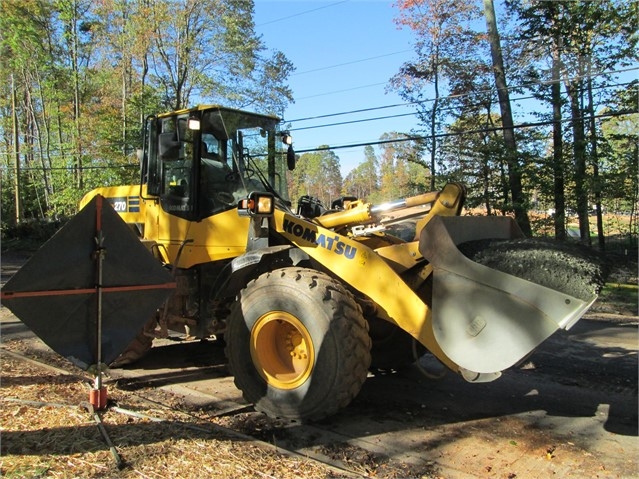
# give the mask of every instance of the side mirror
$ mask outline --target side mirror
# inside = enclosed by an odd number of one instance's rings
[[[295,169],[296,159],[295,153],[292,146],[293,145],[289,145],[287,151],[287,164],[288,170],[292,171],[293,170]]]

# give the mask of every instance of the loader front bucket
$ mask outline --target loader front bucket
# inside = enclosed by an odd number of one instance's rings
[[[488,381],[498,378],[502,371],[518,363],[558,329],[568,329],[587,311],[598,296],[580,299],[477,263],[463,255],[456,246],[469,241],[488,239],[510,239],[524,237],[515,222],[510,217],[451,217],[435,216],[420,233],[419,250],[433,267],[432,322],[434,337],[445,354],[461,368],[460,372],[468,381]]]

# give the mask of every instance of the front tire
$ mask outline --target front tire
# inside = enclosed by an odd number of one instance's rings
[[[239,298],[232,307],[226,336],[227,344],[226,352],[235,383],[247,401],[253,403],[256,409],[270,416],[298,420],[318,420],[333,414],[350,403],[359,392],[366,378],[370,362],[370,340],[361,309],[352,296],[338,281],[323,273],[314,270],[289,267],[266,273],[249,283],[240,293]]]

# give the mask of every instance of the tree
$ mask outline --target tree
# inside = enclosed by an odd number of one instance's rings
[[[103,0],[95,5],[96,16],[101,19],[100,26],[97,30],[96,48],[100,49],[101,69],[107,75],[112,75],[111,79],[105,79],[103,83],[111,88],[109,94],[114,99],[108,102],[112,108],[119,108],[119,114],[115,117],[115,111],[111,114],[117,125],[116,130],[109,130],[109,143],[114,146],[114,150],[125,156],[132,154],[140,140],[140,127],[146,114],[159,111],[161,107],[159,95],[147,86],[148,74],[148,61],[154,36],[150,22],[140,22],[135,19],[149,17],[150,8],[147,0]]]
[[[427,147],[430,151],[431,190],[435,190],[435,182],[437,150],[437,134],[447,113],[444,107],[448,102],[447,95],[443,94],[444,86],[456,84],[460,77],[474,70],[468,68],[470,60],[463,52],[474,51],[473,46],[478,39],[477,34],[470,29],[469,24],[478,17],[479,12],[473,2],[459,2],[448,0],[403,0],[396,2],[401,14],[396,21],[400,25],[409,27],[414,31],[417,39],[415,46],[417,57],[417,61],[405,63],[398,74],[391,81],[392,86],[399,91],[402,97],[416,105],[421,123],[428,127]],[[429,98],[431,90],[427,87],[432,87],[432,94]]]
[[[138,164],[133,152],[139,145],[142,120],[149,114],[190,105],[191,101],[218,103],[270,113],[281,112],[292,96],[285,82],[293,67],[281,52],[268,52],[253,28],[253,2],[249,0],[103,0],[96,2],[85,0],[6,0],[0,3],[0,53],[2,57],[1,82],[0,154],[9,169],[8,158],[15,159],[11,168],[11,183],[3,182],[24,203],[23,216],[32,218],[75,214],[80,197],[92,187],[137,182]],[[2,224],[16,213],[17,200],[2,204]]]
[[[618,91],[610,106],[605,112],[611,115],[601,120],[601,167],[602,181],[606,186],[605,190],[608,201],[608,208],[611,212],[628,214],[629,220],[627,236],[636,238],[637,226],[637,207],[639,201],[639,81],[635,80],[625,88]]]
[[[372,197],[377,193],[379,187],[378,178],[378,159],[372,146],[368,145],[364,150],[365,159],[354,169],[350,172],[344,180],[342,191],[344,195],[353,195],[360,199],[367,200]]]
[[[269,60],[261,57],[265,47],[254,31],[253,12],[253,2],[246,0],[181,0],[177,2],[152,2],[151,17],[155,39],[151,56],[151,66],[155,78],[163,89],[165,106],[170,109],[186,108],[193,97],[206,97],[216,101],[222,100],[231,106],[241,107],[258,106],[272,112],[282,111],[284,107],[293,98],[290,90],[282,85],[292,70],[292,65],[281,52],[275,52]]]
[[[380,139],[385,141],[381,146],[382,151],[380,163],[380,193],[378,201],[386,201],[415,195],[429,190],[432,176],[427,162],[423,160],[423,143],[416,139],[407,140],[406,135],[396,132],[384,133]],[[391,142],[387,140],[398,139],[405,141]]]
[[[562,66],[561,53],[561,35],[557,33],[553,35],[552,56],[551,92],[553,143],[553,186],[554,208],[555,213],[554,218],[554,228],[555,238],[559,240],[566,240],[565,205],[565,170],[563,153],[562,114],[561,81],[560,83]]]
[[[502,119],[504,143],[506,151],[510,192],[515,218],[520,227],[525,235],[531,235],[531,229],[527,211],[526,201],[523,192],[521,173],[515,136],[513,118],[511,109],[509,92],[506,80],[506,76],[501,48],[501,42],[498,31],[493,0],[484,0],[484,14],[486,21],[491,52],[493,69]]]
[[[51,71],[51,65],[58,52],[52,48],[55,33],[51,27],[51,20],[54,12],[50,4],[42,2],[24,2],[8,1],[0,4],[0,24],[3,34],[0,38],[0,48],[2,52],[2,84],[11,88],[2,98],[9,99],[9,103],[3,105],[3,110],[12,112],[1,117],[11,121],[11,126],[4,121],[1,128],[5,135],[6,152],[11,151],[16,173],[14,180],[16,212],[20,211],[19,204],[24,202],[24,210],[19,215],[20,219],[39,216],[39,211],[46,210],[49,205],[49,197],[54,191],[50,175],[46,168],[51,166],[50,145],[51,137],[45,100],[56,102],[48,78]],[[36,162],[40,162],[41,174],[36,170]],[[12,131],[11,137],[5,134]],[[38,183],[33,186],[34,179]]]
[[[484,1],[484,14],[487,24],[492,61],[488,67],[481,42],[486,36],[472,29],[473,21],[479,19],[480,11],[474,3],[445,0],[413,0],[398,3],[403,14],[398,21],[409,26],[416,31],[419,62],[405,65],[400,73],[393,79],[395,87],[399,87],[404,97],[418,104],[418,108],[425,111],[420,116],[422,122],[429,125],[428,146],[430,150],[431,189],[435,188],[435,170],[437,151],[437,139],[442,129],[442,121],[456,118],[452,111],[459,112],[457,118],[467,114],[474,116],[478,114],[478,109],[484,109],[486,118],[492,118],[492,93],[487,82],[486,73],[493,72],[502,115],[502,124],[508,169],[510,203],[520,226],[526,234],[530,234],[530,226],[527,214],[527,206],[522,184],[520,159],[518,158],[501,48],[492,1]],[[432,108],[425,108],[424,93],[425,86],[433,86]],[[440,87],[445,84],[451,95],[440,97]],[[463,108],[447,109],[455,103]]]
[[[379,203],[396,199],[400,197],[401,181],[405,179],[400,176],[401,172],[399,170],[394,152],[393,143],[386,145],[382,152],[379,164],[379,173],[380,185],[378,194],[371,198],[371,202]]]
[[[90,11],[90,3],[86,0],[57,0],[55,4],[64,33],[62,37],[66,48],[61,50],[68,53],[62,57],[64,63],[68,70],[71,81],[71,88],[73,112],[72,116],[73,126],[71,136],[75,161],[74,174],[75,187],[80,191],[84,189],[83,174],[83,157],[85,153],[83,145],[83,131],[81,127],[81,118],[83,106],[83,92],[85,88],[84,82],[88,77],[89,69],[92,58],[92,28],[93,22]]]
[[[565,181],[573,180],[575,196],[571,199],[577,206],[581,237],[584,242],[590,242],[589,205],[592,196],[596,205],[600,203],[604,185],[598,175],[599,151],[596,115],[597,103],[606,104],[606,93],[612,74],[608,72],[637,58],[636,41],[631,35],[636,26],[636,5],[625,1],[603,2],[527,2],[511,0],[506,4],[519,16],[521,23],[519,28],[524,58],[530,66],[526,71],[524,82],[530,85],[535,97],[552,105],[553,144],[552,148],[554,176],[555,234],[557,238],[565,238]],[[599,243],[603,248],[603,238],[600,207],[597,205],[597,216]],[[568,140],[571,147],[572,165],[565,158],[564,140]],[[570,117],[570,131],[562,131],[563,120]],[[549,77],[543,72],[551,72]]]
[[[628,48],[632,42],[626,41],[635,36],[626,25],[626,21],[633,21],[629,14],[633,13],[633,9],[626,9],[623,4],[619,6],[603,5],[590,5],[586,3],[577,5],[576,19],[582,20],[577,29],[579,33],[577,46],[579,55],[584,58],[584,98],[581,104],[581,113],[583,117],[588,119],[585,123],[588,160],[592,169],[592,180],[590,184],[595,207],[598,243],[600,249],[605,250],[605,244],[602,211],[602,192],[603,186],[599,172],[600,168],[599,149],[599,137],[595,112],[596,108],[594,95],[595,85],[598,81],[593,74],[603,68],[608,69],[617,64],[622,64],[631,56],[637,57],[636,50]],[[587,197],[586,212],[591,210],[587,194],[583,195]],[[582,217],[580,213],[580,226],[582,221]],[[579,203],[583,208],[583,203]]]
[[[317,152],[303,154],[298,158],[296,169],[292,172],[289,182],[289,192],[292,198],[298,198],[302,196],[311,196],[319,199],[326,208],[330,208],[332,201],[341,196],[342,186],[342,179],[340,169],[339,157],[329,149],[328,145],[320,145]]]
[[[444,149],[447,153],[446,161],[450,178],[465,183],[468,188],[467,207],[472,208],[483,207],[488,215],[494,214],[498,210],[504,213],[508,206],[508,188],[505,171],[503,139],[494,127],[500,127],[500,119],[498,115],[494,114],[489,117],[487,115],[467,116],[458,120],[448,128],[450,135],[443,139]]]
[[[11,108],[12,130],[12,139],[14,147],[14,154],[13,156],[15,169],[14,170],[14,181],[13,185],[14,189],[15,207],[15,224],[20,223],[23,217],[22,210],[22,205],[20,181],[21,173],[20,163],[19,144],[18,122],[16,93],[14,80],[14,76],[11,74]]]

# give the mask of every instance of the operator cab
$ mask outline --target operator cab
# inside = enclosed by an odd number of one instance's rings
[[[286,169],[294,169],[295,157],[288,133],[279,131],[280,119],[274,116],[252,113],[216,106],[200,106],[195,108],[149,117],[146,124],[141,182],[147,184],[147,195],[158,197],[162,208],[169,213],[182,218],[194,221],[237,207],[238,202],[254,191],[268,191],[286,205],[290,205],[287,188]]]

